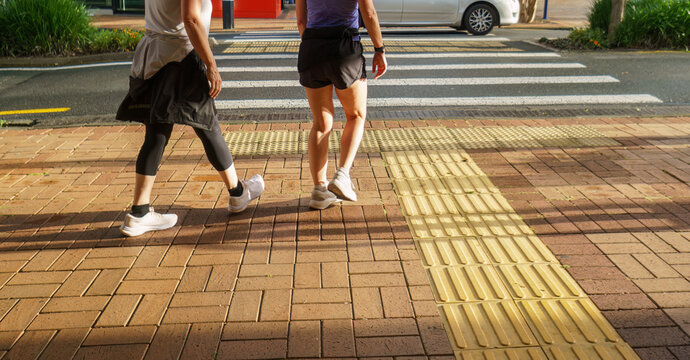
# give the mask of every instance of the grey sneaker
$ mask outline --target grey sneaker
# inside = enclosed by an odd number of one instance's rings
[[[177,222],[178,218],[176,214],[162,214],[156,213],[152,207],[150,207],[150,211],[142,217],[136,217],[130,214],[127,214],[119,230],[126,236],[132,237],[141,235],[149,231],[164,230],[173,227]]]
[[[309,203],[309,207],[315,209],[322,210],[327,208],[331,205],[341,201],[323,185],[316,185],[312,191],[311,198]]]
[[[232,196],[229,197],[229,212],[236,213],[244,211],[250,202],[260,196],[264,190],[264,181],[261,175],[256,174],[248,180],[239,180],[243,186],[243,193],[239,196],[236,197]]]
[[[355,188],[351,181],[349,174],[345,172],[341,167],[336,172],[336,173],[333,179],[328,186],[328,190],[335,194],[339,199],[347,200],[352,201],[357,201],[357,195],[355,191],[354,192]]]

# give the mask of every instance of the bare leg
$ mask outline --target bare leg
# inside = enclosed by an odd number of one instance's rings
[[[336,89],[336,93],[345,111],[347,121],[342,136],[339,163],[339,167],[344,169],[348,174],[352,166],[363,135],[366,115],[367,83],[365,79],[356,81],[353,85],[346,89],[342,90]]]
[[[236,170],[233,163],[229,168],[223,171],[218,171],[218,172],[222,179],[225,184],[226,188],[229,190],[234,188],[237,187],[238,182],[238,178]]]
[[[324,184],[328,182],[327,175],[329,136],[332,129],[334,109],[332,96],[333,88],[332,84],[318,89],[305,88],[307,97],[314,117],[313,124],[310,133],[308,145],[308,150],[311,174],[315,185]]]
[[[134,192],[134,200],[133,205],[141,205],[150,204],[150,199],[152,190],[156,176],[149,176],[136,173],[136,178]]]

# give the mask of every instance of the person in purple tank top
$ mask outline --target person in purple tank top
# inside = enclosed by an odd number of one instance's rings
[[[357,195],[349,174],[363,135],[366,112],[367,89],[365,60],[358,31],[359,25],[359,9],[375,50],[372,65],[372,72],[376,80],[386,72],[387,65],[378,17],[372,0],[296,0],[298,30],[302,39],[298,59],[298,69],[300,77],[300,83],[304,86],[314,120],[310,133],[308,150],[311,174],[314,184],[309,206],[315,209],[324,209],[341,200],[357,201]],[[346,123],[342,136],[338,167],[333,178],[329,183],[327,176],[329,136],[331,132],[334,114],[333,93],[334,88],[346,115]]]

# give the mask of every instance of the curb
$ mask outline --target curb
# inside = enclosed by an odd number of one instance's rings
[[[57,56],[53,57],[0,57],[0,68],[11,67],[21,67],[25,66],[40,67],[48,67],[85,64],[101,62],[122,61],[128,61],[133,59],[133,52],[120,52],[116,53],[111,53],[87,55],[65,56],[61,57]]]

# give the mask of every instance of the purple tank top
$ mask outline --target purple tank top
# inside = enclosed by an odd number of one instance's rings
[[[358,4],[357,0],[306,0],[308,13],[307,28],[318,28],[338,26],[347,26],[351,28],[359,28]]]

